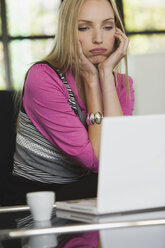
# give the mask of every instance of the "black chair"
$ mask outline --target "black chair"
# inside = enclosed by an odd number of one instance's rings
[[[13,162],[13,156],[15,149],[16,128],[16,113],[14,105],[14,98],[15,92],[13,91],[0,91],[0,114],[1,118],[0,123],[0,206],[2,202],[5,195],[6,194],[9,182],[9,178],[11,174]]]
[[[15,180],[12,176],[13,161],[13,157],[15,149],[16,137],[16,122],[18,110],[18,107],[15,106],[19,104],[19,100],[21,96],[18,92],[18,102],[14,100],[16,100],[14,91],[0,91],[0,114],[1,118],[0,125],[0,205],[4,206],[15,205],[22,205],[22,192],[29,191],[29,182],[28,185],[25,181],[21,182],[16,177]],[[85,198],[94,197],[93,192],[95,192],[97,187],[96,188],[97,179],[96,175],[91,175],[90,180],[88,179],[77,184],[76,185],[78,191],[75,191],[75,184],[71,185],[68,190],[68,186],[61,188],[58,194],[61,198],[57,200],[61,200],[70,199],[75,199],[74,192],[79,194],[79,197]],[[33,187],[33,190],[38,191],[36,190],[41,190],[41,186],[32,185],[32,187],[30,183],[30,188]],[[85,193],[88,195],[85,195],[84,189],[84,185],[86,185],[86,188],[91,190]],[[21,195],[20,199],[14,199],[19,197]],[[49,190],[53,190],[52,189],[51,185]],[[69,197],[72,198],[68,198],[68,193],[69,191]],[[80,192],[83,192],[81,197]],[[66,187],[67,187],[67,194],[66,191]],[[92,197],[89,193],[91,194],[92,191]]]

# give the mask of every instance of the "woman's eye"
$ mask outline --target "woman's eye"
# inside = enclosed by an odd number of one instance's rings
[[[81,31],[87,31],[88,29],[88,27],[78,27],[78,30]]]
[[[105,26],[104,29],[106,30],[110,30],[114,28],[111,26]]]

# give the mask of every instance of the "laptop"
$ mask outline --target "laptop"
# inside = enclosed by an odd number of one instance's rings
[[[111,117],[104,117],[102,124],[101,142],[98,183],[97,194],[97,198],[93,199],[84,199],[56,202],[57,209],[69,210],[97,215],[109,213],[117,213],[121,212],[164,207],[165,205],[165,114],[159,115],[133,116]]]
[[[64,210],[58,209],[56,211],[56,217],[59,218],[73,220],[80,222],[89,223],[97,223],[95,224],[102,223],[110,223],[113,225],[110,227],[114,228],[132,226],[136,226],[136,225],[140,226],[147,225],[165,224],[165,208],[157,209],[158,208],[154,209],[150,209],[149,211],[137,211],[117,213],[112,214],[96,215],[90,214]]]

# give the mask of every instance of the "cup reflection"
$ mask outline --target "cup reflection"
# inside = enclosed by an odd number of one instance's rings
[[[25,244],[24,248],[49,248],[56,247],[57,245],[57,239],[55,234],[45,234],[41,235],[35,235],[30,237],[27,241],[26,246]],[[51,225],[51,221],[35,221],[34,223],[34,227],[37,228],[50,227]]]

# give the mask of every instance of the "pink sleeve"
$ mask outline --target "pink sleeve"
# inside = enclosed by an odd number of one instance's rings
[[[126,92],[126,88],[124,87],[125,79],[125,75],[123,74],[119,74],[118,77],[118,82],[117,91],[118,95],[122,110],[124,115],[131,115],[133,114],[134,106],[134,96],[133,81],[131,77],[129,77],[129,82],[130,92],[129,96]]]
[[[63,83],[59,78],[52,68],[45,64],[37,64],[32,67],[29,72],[25,83],[23,101],[23,105],[26,112],[32,122],[36,128],[40,131],[43,136],[47,139],[56,147],[75,160],[81,165],[89,169],[94,172],[98,173],[98,162],[96,157],[93,151],[91,143],[89,140],[87,131],[68,103],[68,92],[65,85]]]

